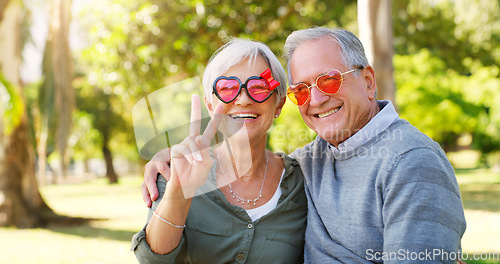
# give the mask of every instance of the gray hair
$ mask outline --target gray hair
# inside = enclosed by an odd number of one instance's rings
[[[356,35],[349,31],[338,28],[331,29],[323,27],[313,27],[307,29],[295,31],[287,37],[284,47],[284,50],[287,63],[288,73],[288,81],[293,84],[290,67],[291,58],[294,52],[299,45],[308,41],[317,40],[326,37],[330,37],[337,42],[340,47],[341,52],[340,52],[342,63],[350,69],[367,66],[369,63],[366,57],[363,46],[361,42]],[[359,72],[355,72],[355,74],[359,74]]]
[[[269,65],[272,75],[280,84],[276,89],[277,95],[276,103],[286,96],[286,74],[284,69],[280,62],[268,46],[260,42],[249,40],[236,38],[232,38],[229,42],[224,45],[215,52],[210,59],[203,76],[203,80],[204,94],[209,102],[213,102],[213,82],[231,67],[236,65],[249,58],[249,68],[254,64],[258,56],[262,56]]]

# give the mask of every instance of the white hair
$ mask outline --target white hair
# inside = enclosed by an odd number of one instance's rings
[[[290,68],[290,64],[291,58],[296,48],[301,44],[309,41],[316,40],[326,37],[332,38],[340,47],[340,54],[342,62],[346,67],[350,69],[362,67],[366,67],[369,63],[366,57],[363,46],[361,42],[356,35],[349,31],[339,28],[332,29],[323,27],[314,27],[306,29],[295,31],[287,37],[284,47],[285,56],[287,61],[288,75],[289,82],[293,84]]]
[[[280,84],[275,90],[277,94],[276,103],[286,96],[286,74],[283,67],[275,55],[268,46],[260,42],[250,40],[235,38],[232,39],[216,51],[212,56],[207,66],[203,76],[203,82],[204,94],[209,102],[213,103],[213,81],[231,68],[231,67],[240,63],[246,59],[248,59],[250,68],[255,62],[258,56],[261,56],[269,65],[272,75]]]

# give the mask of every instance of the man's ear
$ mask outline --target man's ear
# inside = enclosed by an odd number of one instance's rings
[[[364,73],[364,78],[366,82],[367,87],[367,91],[370,99],[374,99],[376,94],[376,90],[377,90],[375,74],[374,70],[371,65],[367,65],[363,71]]]

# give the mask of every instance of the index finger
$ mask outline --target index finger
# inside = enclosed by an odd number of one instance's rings
[[[190,126],[190,130],[189,135],[193,137],[200,135],[201,125],[201,113],[200,100],[198,96],[199,95],[193,94],[191,100],[191,111]]]
[[[202,136],[202,142],[204,142],[204,144],[209,145],[212,140],[214,137],[217,131],[217,129],[222,119],[223,115],[223,108],[222,104],[219,104],[214,110],[213,115],[208,123]]]

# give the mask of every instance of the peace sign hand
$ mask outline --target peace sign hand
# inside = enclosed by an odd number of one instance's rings
[[[217,131],[217,128],[222,118],[222,105],[218,105],[215,109],[212,117],[203,134],[200,136],[201,124],[201,113],[200,100],[197,95],[192,95],[191,111],[190,134],[180,143],[172,147],[171,152],[171,176],[169,184],[173,184],[181,188],[185,199],[193,197],[197,189],[205,183],[209,174],[214,161],[209,152],[210,144]]]

